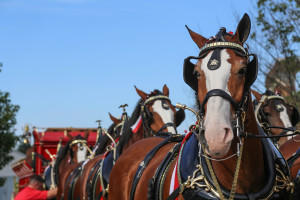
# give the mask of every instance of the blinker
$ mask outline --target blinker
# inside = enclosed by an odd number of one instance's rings
[[[277,104],[279,105],[276,105],[276,109],[278,112],[282,112],[283,110],[283,106],[281,104]]]
[[[167,101],[162,100],[162,105],[163,109],[168,110],[169,110],[169,105],[165,102]]]
[[[282,105],[282,104],[277,101],[273,102],[275,103],[275,107],[276,111],[281,112],[285,111],[284,110],[283,106]]]

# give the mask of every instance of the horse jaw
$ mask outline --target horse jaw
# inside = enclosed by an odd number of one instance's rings
[[[218,158],[223,157],[228,153],[233,137],[233,132],[231,126],[231,112],[230,110],[231,106],[228,100],[221,97],[216,96],[209,99],[206,106],[206,114],[204,123],[205,131],[205,137],[207,144],[208,149],[205,150],[210,156]],[[212,52],[202,60],[202,64],[201,69],[204,71],[206,79],[206,87],[207,91],[215,89],[220,89],[229,93],[228,84],[229,78],[231,74],[231,64],[227,62],[230,57],[226,50],[221,50],[221,65],[218,69],[214,70],[210,70],[207,68],[207,64],[211,56]]]
[[[82,145],[82,144],[78,143],[77,146],[78,146],[77,157],[77,162],[79,163],[85,160],[86,158],[87,152],[87,148],[83,145],[82,150],[81,149],[80,145]]]

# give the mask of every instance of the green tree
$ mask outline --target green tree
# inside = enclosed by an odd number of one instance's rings
[[[16,123],[16,115],[19,109],[19,105],[13,105],[9,97],[10,96],[8,92],[4,92],[0,90],[0,143],[0,171],[10,160],[14,159],[9,155],[12,150],[12,149],[16,144],[18,140],[18,138],[14,133],[15,131],[14,126]],[[0,184],[4,184],[4,179],[0,179]],[[1,71],[1,64],[0,66],[0,73]]]
[[[266,80],[266,87],[271,87],[273,90],[275,86],[279,86],[284,93],[289,102],[300,107],[300,95],[299,91],[300,85],[300,78],[299,73],[300,69],[299,54],[300,32],[300,9],[299,0],[258,0],[256,6],[257,12],[256,23],[252,32],[250,43],[251,48],[254,48],[259,57],[259,63],[260,75],[255,86],[259,90]]]

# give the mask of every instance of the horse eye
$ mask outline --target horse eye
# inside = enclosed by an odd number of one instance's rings
[[[247,70],[247,68],[245,67],[243,68],[241,68],[238,72],[239,75],[245,75],[245,74]]]

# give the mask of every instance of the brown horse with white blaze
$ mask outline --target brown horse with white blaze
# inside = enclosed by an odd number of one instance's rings
[[[158,138],[149,138],[134,144],[119,158],[112,171],[110,178],[109,199],[174,199],[178,196],[182,199],[250,199],[270,198],[275,193],[274,188],[278,189],[275,180],[280,174],[275,170],[284,171],[283,175],[286,179],[286,169],[279,167],[275,169],[275,158],[270,149],[273,144],[269,140],[251,139],[246,138],[247,132],[256,135],[261,134],[256,124],[253,107],[251,103],[250,87],[257,77],[257,63],[256,56],[250,62],[248,50],[242,47],[250,32],[250,19],[246,13],[239,23],[235,34],[227,33],[225,28],[221,28],[217,35],[208,39],[188,29],[191,37],[200,49],[199,57],[189,57],[185,60],[184,71],[184,80],[197,93],[196,98],[199,103],[199,122],[191,131],[181,143],[172,142],[160,147],[164,139]],[[152,151],[158,147],[160,148],[155,155],[150,155]],[[290,188],[285,187],[280,192],[288,193]],[[191,63],[189,59],[198,59],[196,64]],[[147,160],[148,166],[143,168]],[[291,183],[287,179],[287,184]]]

